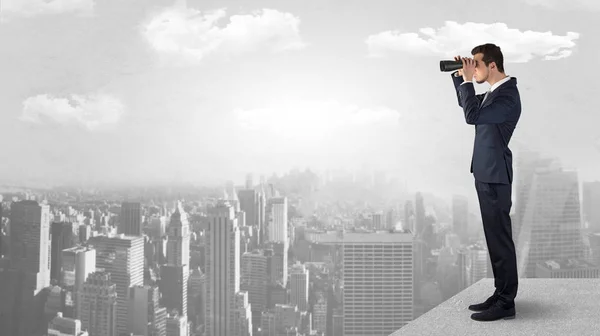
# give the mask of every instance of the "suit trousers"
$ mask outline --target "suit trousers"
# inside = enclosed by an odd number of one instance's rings
[[[504,307],[514,307],[514,301],[517,294],[518,286],[518,281],[516,251],[512,235],[512,225],[510,215],[510,211],[512,204],[511,194],[512,188],[512,184],[488,183],[475,180],[475,185],[479,201],[484,231],[494,276],[495,294]]]

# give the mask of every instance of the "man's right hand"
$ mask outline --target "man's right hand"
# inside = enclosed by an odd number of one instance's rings
[[[462,77],[463,75],[463,71],[464,70],[460,69],[458,71],[458,77]],[[462,60],[461,56],[455,56],[454,59],[456,61],[462,61]]]

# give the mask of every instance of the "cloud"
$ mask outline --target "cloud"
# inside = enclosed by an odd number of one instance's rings
[[[466,50],[470,51],[476,44],[493,43],[501,47],[506,63],[524,63],[541,56],[545,60],[555,60],[565,58],[571,55],[579,34],[575,32],[569,32],[564,36],[555,35],[551,32],[522,31],[509,27],[503,23],[495,23],[489,24],[469,22],[462,24],[452,21],[446,21],[444,26],[437,29],[426,27],[419,30],[422,37],[417,33],[412,32],[404,33],[397,31],[385,31],[369,36],[366,40],[370,57],[384,57],[394,52],[408,53],[420,56],[452,57]]]
[[[225,54],[237,54],[265,49],[275,52],[279,52],[304,48],[306,44],[302,41],[299,31],[300,19],[292,14],[270,9],[266,9],[255,11],[250,14],[230,16],[227,24],[222,27],[217,24],[227,16],[225,8],[207,12],[201,12],[192,8],[173,7],[167,9],[150,19],[142,28],[142,33],[152,48],[163,54],[174,56],[186,62],[199,62],[207,56],[218,52]]]
[[[0,3],[0,14],[4,19],[12,17],[21,17],[28,18],[43,15],[52,15],[66,13],[75,13],[83,15],[90,15],[93,13],[94,5],[94,0],[2,0]]]
[[[41,123],[43,117],[49,118],[58,123],[63,125],[78,124],[91,131],[100,130],[102,127],[116,124],[120,119],[124,112],[124,107],[122,103],[111,96],[100,94],[84,96],[72,95],[68,98],[60,98],[45,94],[27,98],[23,103],[23,112],[19,119],[24,122]]]
[[[532,6],[538,6],[543,7],[547,9],[554,10],[584,10],[600,11],[600,1],[596,0],[573,0],[569,1],[559,0],[524,0],[525,3]]]

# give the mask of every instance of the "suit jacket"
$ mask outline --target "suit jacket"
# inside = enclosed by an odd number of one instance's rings
[[[513,178],[512,153],[508,145],[521,114],[521,103],[516,78],[512,77],[487,95],[486,101],[482,103],[485,94],[475,95],[474,83],[466,83],[462,86],[463,80],[462,76],[456,77],[453,72],[452,77],[456,92],[459,106],[463,108],[466,123],[475,126],[475,136],[473,153],[470,170],[476,180],[488,183],[512,184]]]

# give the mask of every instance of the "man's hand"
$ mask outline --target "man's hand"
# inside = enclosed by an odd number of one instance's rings
[[[458,76],[463,76],[463,71],[464,70],[460,69],[456,72],[458,72]],[[461,56],[455,56],[454,59],[456,61],[461,61]]]
[[[464,81],[472,81],[473,79],[474,74],[476,65],[476,61],[471,58],[462,58],[463,65],[462,72]]]

